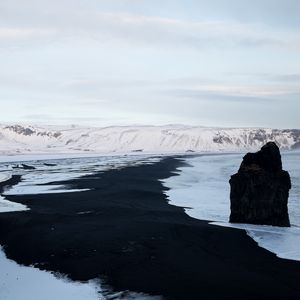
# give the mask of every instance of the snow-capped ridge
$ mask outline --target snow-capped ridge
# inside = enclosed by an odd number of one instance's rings
[[[104,152],[126,152],[192,152],[215,151],[233,151],[256,150],[269,141],[273,141],[277,143],[281,149],[287,150],[300,148],[300,129],[294,129],[246,128],[214,128],[173,124],[161,126],[111,126],[107,127],[53,126],[16,125],[0,125],[0,153],[4,154],[25,153],[46,153],[95,152],[99,153]]]

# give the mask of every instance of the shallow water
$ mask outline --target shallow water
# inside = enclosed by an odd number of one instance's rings
[[[215,225],[225,226],[239,228],[247,230],[248,235],[252,237],[260,246],[274,253],[279,257],[296,260],[300,260],[300,152],[286,152],[282,154],[283,168],[290,172],[292,183],[292,188],[290,192],[289,203],[289,212],[292,228],[283,228],[272,226],[265,226],[241,224],[232,224],[228,223],[230,212],[230,187],[228,182],[232,174],[236,173],[242,160],[243,154],[216,154],[186,157],[185,160],[189,165],[178,169],[178,176],[171,177],[163,181],[164,186],[171,188],[166,192],[171,204],[184,207],[187,214],[197,219],[213,221]]]

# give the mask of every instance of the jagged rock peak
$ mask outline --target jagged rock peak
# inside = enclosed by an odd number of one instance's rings
[[[36,131],[29,127],[24,127],[20,125],[10,125],[12,126],[8,126],[4,127],[4,128],[12,131],[18,134],[21,134],[27,136],[34,135],[32,134],[36,133]]]
[[[255,153],[248,153],[244,156],[243,161],[240,168],[241,170],[246,169],[244,170],[251,168],[261,168],[265,170],[270,172],[274,172],[281,171],[282,169],[282,165],[281,156],[279,148],[276,144],[275,142],[269,142],[263,146],[260,151],[259,151]]]

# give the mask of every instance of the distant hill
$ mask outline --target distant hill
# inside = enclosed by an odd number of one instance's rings
[[[128,126],[96,127],[80,127],[75,126],[63,127],[53,126],[9,125],[0,125],[0,153],[4,154],[25,153],[49,153],[100,152],[173,152],[229,151],[233,151],[256,150],[268,141],[275,141],[281,149],[287,149],[287,150],[299,148],[300,142],[300,130],[296,129],[287,129],[283,130],[264,128],[212,128],[177,125],[155,126]]]

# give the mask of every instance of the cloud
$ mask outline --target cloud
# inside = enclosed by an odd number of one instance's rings
[[[47,10],[41,6],[33,7],[32,10],[7,4],[6,9],[0,10],[0,44],[7,43],[8,38],[17,44],[26,40],[30,43],[42,43],[45,39],[49,42],[71,39],[89,39],[102,43],[115,42],[124,43],[128,45],[139,44],[155,47],[174,47],[198,49],[217,47],[243,47],[247,48],[268,47],[276,47],[291,51],[300,50],[300,30],[289,31],[274,29],[258,23],[248,23],[230,20],[216,21],[194,21],[177,18],[152,16],[134,13],[122,12],[105,12],[97,10],[83,9],[75,5],[67,9],[68,6],[58,6],[57,2],[52,5],[48,3]]]
[[[292,7],[300,7],[296,2],[278,0],[275,5],[273,0],[248,1],[226,0],[211,1],[197,0],[178,1],[138,0],[0,0],[0,97],[5,119],[16,119],[25,114],[35,120],[59,122],[68,122],[73,118],[79,122],[98,121],[97,117],[108,116],[102,123],[131,122],[157,123],[157,115],[163,122],[198,122],[198,117],[210,122],[230,122],[246,111],[249,116],[249,124],[257,125],[258,115],[263,111],[265,118],[276,125],[281,116],[281,111],[285,109],[287,122],[299,122],[298,116],[294,116],[299,109],[300,79],[299,73],[300,23],[293,15],[293,27],[282,21],[289,19]],[[242,116],[239,123],[244,125]],[[278,18],[282,10],[284,16]],[[250,117],[249,106],[253,110]],[[273,115],[268,112],[273,110]]]
[[[254,101],[258,103],[274,101],[280,101],[284,100],[286,101],[294,99],[296,97],[300,97],[300,90],[299,86],[292,87],[290,86],[283,86],[267,85],[269,86],[261,85],[236,85],[234,86],[229,84],[225,85],[220,85],[213,84],[209,85],[205,85],[190,87],[180,88],[176,88],[166,91],[166,92],[178,97],[198,99],[201,100],[212,100],[232,102],[248,102],[250,103]]]
[[[52,35],[56,33],[56,31],[52,29],[47,29],[27,28],[7,28],[3,27],[1,28],[0,29],[0,40],[5,40],[22,39],[26,39],[39,38],[39,37]]]
[[[287,74],[275,75],[269,75],[270,79],[274,81],[284,82],[289,83],[295,83],[299,84],[300,82],[300,72],[299,74],[295,73],[291,74]]]

